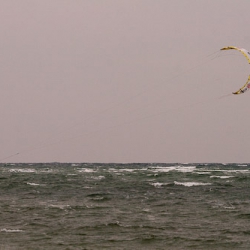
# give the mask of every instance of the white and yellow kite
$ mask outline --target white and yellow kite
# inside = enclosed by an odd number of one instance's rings
[[[225,47],[220,50],[229,50],[233,49],[238,51],[242,53],[246,58],[249,64],[250,64],[250,52],[245,49],[241,48],[239,48],[232,46],[227,46],[229,47]],[[235,94],[240,94],[244,93],[248,90],[250,89],[250,76],[249,74],[247,81],[238,91],[232,93]]]

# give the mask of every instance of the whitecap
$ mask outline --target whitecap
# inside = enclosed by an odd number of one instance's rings
[[[147,171],[149,169],[147,168],[142,168],[137,170],[143,171]]]
[[[9,172],[24,173],[33,173],[37,171],[34,169],[29,169],[25,168],[23,169],[10,169]]]
[[[98,177],[93,177],[93,179],[98,180],[106,179],[105,178],[105,176],[96,176]]]
[[[139,169],[119,169],[118,172],[133,172]]]
[[[79,171],[77,172],[82,172],[89,173],[96,172],[96,170],[88,168],[82,168],[77,170]]]
[[[193,182],[180,182],[174,181],[174,184],[177,185],[182,185],[187,187],[196,186],[200,186],[211,185],[211,183],[207,183]]]
[[[204,172],[196,172],[194,173],[202,175],[207,174],[211,174],[211,172],[206,172],[202,171]]]
[[[165,167],[161,167],[157,166],[153,171],[154,172],[165,172],[176,171],[185,173],[187,172],[191,172],[195,171],[196,167],[197,166],[175,166]]]
[[[35,186],[39,186],[41,184],[27,182],[28,185]]]
[[[196,168],[196,166],[191,166],[187,167],[179,167],[177,170],[177,171],[182,172],[193,172]]]
[[[157,167],[151,170],[154,172],[167,172],[176,170],[177,167]]]
[[[238,169],[234,170],[227,170],[223,172],[237,173],[246,173],[250,171],[247,169],[243,170],[239,170]]]
[[[8,229],[4,228],[0,230],[0,232],[4,232],[11,233],[23,232],[23,230],[17,229]]]
[[[65,209],[70,207],[70,205],[51,205],[53,204],[49,205],[49,207],[54,208]]]
[[[160,188],[162,186],[166,185],[170,185],[168,183],[164,183],[156,182],[154,183],[150,183],[150,185],[155,186],[153,187]]]
[[[234,207],[230,207],[226,206],[223,208],[227,209],[231,209],[234,210],[236,208]]]
[[[210,178],[216,178],[225,179],[232,178],[235,176],[210,176]]]

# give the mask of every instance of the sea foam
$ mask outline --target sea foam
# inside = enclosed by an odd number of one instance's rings
[[[211,185],[211,183],[207,183],[195,182],[180,182],[174,181],[174,184],[177,185],[182,185],[187,187],[196,186],[200,186]]]

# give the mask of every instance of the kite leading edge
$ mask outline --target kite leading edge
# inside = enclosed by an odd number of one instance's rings
[[[233,49],[238,51],[242,53],[244,55],[250,65],[250,52],[245,49],[241,48],[239,48],[232,46],[227,46],[229,47],[225,47],[220,50],[229,50]],[[238,91],[232,93],[235,94],[242,94],[246,92],[246,91],[250,89],[250,76],[249,74],[247,81]]]

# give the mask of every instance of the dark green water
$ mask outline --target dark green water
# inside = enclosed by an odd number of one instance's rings
[[[135,249],[250,249],[250,165],[228,164],[104,164],[67,164],[52,163],[48,164],[0,164],[0,250],[7,249]]]

